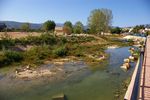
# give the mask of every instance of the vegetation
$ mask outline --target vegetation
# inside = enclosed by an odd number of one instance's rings
[[[3,23],[1,24],[0,25],[0,32],[4,30],[7,26]]]
[[[89,55],[91,55],[96,58],[100,56],[98,55],[103,55],[105,54],[104,51],[108,44],[109,45],[116,45],[116,44],[120,46],[124,45],[128,45],[128,43],[123,43],[118,40],[117,36],[101,36],[98,38],[94,38],[98,36],[89,36],[91,37],[83,36],[74,36],[60,37],[52,35],[48,33],[46,33],[39,36],[30,36],[22,38],[17,39],[13,39],[11,38],[6,34],[0,41],[0,67],[2,67],[17,63],[24,64],[31,64],[37,65],[42,63],[46,60],[50,60],[60,58],[60,57],[73,56],[78,58],[78,57],[83,59],[87,62],[96,62],[98,61],[92,58],[89,58]],[[22,50],[20,51],[11,49],[14,47],[19,47],[17,46],[22,47],[19,49],[26,48],[26,50]],[[27,47],[30,46],[30,48]]]
[[[79,21],[75,23],[74,29],[74,33],[78,33],[77,34],[83,33],[84,29],[84,28],[83,24]]]
[[[11,46],[14,46],[15,45],[15,41],[12,39],[11,38],[7,33],[3,33],[5,34],[1,35],[0,44],[0,50],[4,49],[2,50],[4,50]]]
[[[96,62],[98,61],[94,59],[107,54],[104,53],[105,48],[109,45],[117,45],[121,46],[124,45],[128,45],[128,43],[124,43],[120,42],[122,40],[119,40],[117,36],[111,35],[113,36],[98,36],[96,35],[100,33],[102,32],[106,32],[110,31],[111,22],[112,18],[112,14],[111,10],[107,9],[96,9],[92,11],[88,21],[89,25],[89,30],[88,28],[86,32],[96,34],[94,35],[82,36],[56,36],[50,33],[53,33],[56,25],[54,21],[49,20],[44,23],[42,27],[42,28],[45,32],[39,36],[30,36],[22,38],[14,39],[13,39],[6,34],[5,35],[1,37],[0,44],[0,67],[2,67],[13,64],[17,63],[26,64],[40,64],[44,62],[46,60],[50,60],[56,59],[61,57],[72,56],[83,59],[87,62]],[[74,28],[70,21],[66,21],[63,27],[63,31],[67,34],[72,34],[73,32],[78,34],[83,33],[84,29],[84,28],[83,24],[79,21],[75,23]],[[22,30],[26,32],[31,31],[29,23],[24,23],[26,24],[22,25]],[[117,29],[112,30],[113,33],[120,33],[120,28],[115,28]],[[22,50],[16,50],[11,48],[18,48]]]
[[[23,25],[22,23],[21,29],[22,31],[29,32],[30,28],[30,24],[28,23],[24,23]]]
[[[138,25],[134,27],[132,31],[134,33],[140,33],[138,32],[142,29],[145,29],[145,26],[143,25]]]
[[[53,52],[56,58],[57,57],[62,57],[67,56],[68,51],[66,47],[65,46],[61,46],[61,47],[56,48]]]
[[[50,31],[54,31],[55,29],[56,24],[55,23],[54,21],[49,20],[47,21],[43,24],[42,29],[47,32]]]
[[[123,30],[119,27],[114,27],[116,28],[112,28],[111,31],[112,34],[120,34],[122,31]]]
[[[108,32],[111,25],[112,19],[112,11],[108,9],[96,9],[92,11],[88,19],[88,25],[91,33],[98,34],[100,34],[102,32]]]
[[[71,34],[73,31],[73,26],[71,22],[69,21],[67,21],[64,23],[63,30],[66,34]]]
[[[150,35],[150,31],[147,31],[146,34],[149,35]]]
[[[19,61],[23,60],[23,56],[22,53],[14,51],[3,51],[5,52],[1,52],[0,55],[0,67],[3,66],[8,65],[14,62],[21,62]]]

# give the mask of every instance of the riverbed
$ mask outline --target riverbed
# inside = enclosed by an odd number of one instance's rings
[[[124,96],[124,88],[122,88],[123,82],[130,78],[134,69],[134,67],[135,63],[132,63],[132,67],[127,71],[123,71],[120,67],[122,65],[124,58],[127,58],[130,54],[128,51],[129,47],[121,47],[123,48],[118,48],[114,49],[114,48],[106,50],[106,51],[109,55],[109,56],[108,60],[95,65],[91,65],[91,66],[87,65],[82,61],[65,63],[63,66],[67,71],[67,72],[71,74],[67,74],[68,76],[63,79],[60,79],[56,77],[55,81],[52,82],[50,79],[43,77],[38,79],[32,80],[26,80],[16,79],[12,78],[11,80],[7,80],[7,75],[1,75],[0,73],[0,100],[52,100],[52,96],[62,93],[66,95],[67,99],[68,100],[118,100],[123,99],[122,97],[118,96],[118,94],[122,96],[123,94]],[[46,67],[50,67],[52,65],[50,65]]]

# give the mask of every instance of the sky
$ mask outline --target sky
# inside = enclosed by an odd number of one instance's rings
[[[66,21],[70,21],[74,24],[75,22],[80,21],[85,25],[87,25],[87,19],[89,16],[91,11],[95,9],[102,8],[106,8],[112,10],[113,14],[113,18],[112,25],[114,26],[118,26],[123,27],[132,26],[140,24],[150,24],[150,0],[0,0],[0,20],[3,21],[12,21],[25,22],[38,23],[42,23],[46,21],[47,20],[53,20],[57,23],[63,23]]]

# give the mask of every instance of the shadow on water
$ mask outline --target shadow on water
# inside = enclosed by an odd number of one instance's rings
[[[125,72],[119,68],[123,64],[123,59],[128,57],[130,54],[128,51],[129,47],[122,47],[124,48],[110,49],[106,50],[106,51],[110,56],[107,64],[100,64],[92,67],[97,68],[93,70],[92,70],[83,62],[82,61],[77,63],[71,62],[65,64],[64,66],[65,70],[69,72],[73,70],[73,73],[64,80],[60,81],[52,82],[52,83],[47,80],[49,79],[42,79],[42,81],[43,82],[39,81],[20,82],[21,85],[14,85],[18,82],[15,81],[12,85],[12,83],[8,83],[4,84],[0,79],[0,84],[3,88],[0,88],[0,98],[3,98],[3,100],[51,100],[53,96],[59,94],[59,93],[63,93],[68,97],[64,100],[116,100],[116,98],[114,97],[116,90],[120,89],[121,85],[122,87],[122,82],[130,77],[135,67],[131,67],[130,71]],[[133,62],[132,66],[136,65]]]

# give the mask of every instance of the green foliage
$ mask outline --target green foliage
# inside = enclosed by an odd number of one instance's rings
[[[111,31],[112,34],[120,34],[122,30],[121,28],[117,27],[116,28],[112,28]]]
[[[56,24],[55,23],[54,21],[49,20],[47,21],[43,24],[42,29],[47,32],[48,31],[54,31],[55,29]]]
[[[47,34],[43,34],[39,36],[30,36],[23,38],[19,39],[15,39],[15,43],[17,44],[28,45],[26,44],[31,45],[40,45],[47,44],[52,45],[57,43],[57,38],[54,36],[50,34],[46,33]]]
[[[57,48],[53,51],[53,54],[57,57],[61,57],[66,56],[68,51],[67,50],[66,46],[62,46]]]
[[[43,44],[41,43],[48,44],[56,44],[57,42],[57,38],[52,35],[48,34],[42,34],[39,39],[41,42],[39,43]]]
[[[144,25],[138,25],[134,27],[132,31],[134,33],[139,33],[140,29],[145,29]]]
[[[11,51],[6,51],[2,53],[0,53],[0,66],[3,66],[8,65],[14,62],[19,62],[23,60],[23,54],[19,52]]]
[[[0,43],[0,49],[6,49],[11,46],[14,46],[15,45],[15,41],[12,39],[11,38],[7,33],[5,33],[1,36]]]
[[[64,24],[64,26],[67,26],[71,28],[73,27],[72,23],[70,21],[66,21]]]
[[[0,26],[0,31],[5,31],[3,30],[7,27],[5,23],[1,23]]]
[[[64,23],[63,30],[66,34],[71,34],[73,31],[73,26],[71,22],[69,21],[67,21]]]
[[[0,67],[2,67],[11,63],[12,62],[8,62],[7,58],[3,52],[0,52]]]
[[[74,27],[74,33],[78,33],[77,34],[83,33],[84,28],[83,24],[79,21],[77,22],[76,23]]]
[[[91,37],[81,37],[71,36],[73,37],[68,37],[67,40],[69,43],[80,43],[89,42],[93,40],[97,40],[95,38]]]
[[[24,31],[29,32],[30,28],[30,24],[28,23],[24,23],[23,25],[22,23],[21,30]]]
[[[149,35],[150,35],[150,31],[147,31],[146,34]]]
[[[32,47],[28,52],[27,50],[24,54],[24,57],[25,61],[23,61],[31,64],[32,63],[38,64],[40,62],[42,62],[40,61],[46,58],[51,54],[51,50],[50,50],[49,46],[45,45],[43,46],[38,46]]]
[[[18,62],[22,60],[23,58],[23,57],[22,53],[14,51],[7,51],[6,50],[5,55],[7,58],[9,62]]]
[[[112,11],[108,9],[96,9],[92,11],[88,19],[88,25],[91,33],[100,34],[98,33],[104,32],[108,32],[109,30],[110,25],[111,27],[112,15]]]

